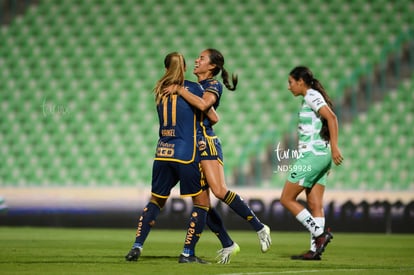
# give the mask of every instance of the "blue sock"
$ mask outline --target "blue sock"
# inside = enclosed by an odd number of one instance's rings
[[[233,192],[229,190],[222,201],[228,205],[232,209],[240,216],[249,222],[256,232],[263,228],[263,225],[256,216],[246,203],[243,200],[240,196]]]
[[[202,233],[206,223],[207,215],[208,208],[196,205],[194,205],[191,215],[187,232],[186,236],[183,250],[183,254],[191,256],[195,256],[195,247]]]
[[[155,223],[155,221],[161,209],[158,204],[154,201],[150,201],[144,209],[139,219],[137,227],[135,243],[134,242],[133,248],[137,247],[142,248],[147,237],[152,227]]]
[[[221,218],[215,209],[216,208],[212,208],[208,211],[207,220],[207,224],[213,233],[217,236],[221,243],[223,248],[231,246],[234,242],[228,234],[223,222]]]

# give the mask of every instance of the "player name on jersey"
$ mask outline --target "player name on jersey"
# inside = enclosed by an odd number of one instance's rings
[[[175,137],[175,129],[165,129],[161,130],[161,135],[164,137]]]

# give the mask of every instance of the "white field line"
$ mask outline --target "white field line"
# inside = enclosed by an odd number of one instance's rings
[[[282,274],[299,274],[316,273],[335,272],[351,272],[372,271],[396,271],[400,272],[407,271],[414,271],[414,267],[410,268],[405,268],[383,269],[333,269],[307,270],[297,271],[299,270],[287,271],[282,271],[262,272],[258,272],[236,273],[226,273],[216,274],[219,275],[261,275]]]

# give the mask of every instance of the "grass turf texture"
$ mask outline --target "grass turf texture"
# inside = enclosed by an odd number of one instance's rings
[[[185,235],[185,231],[158,230],[154,229],[149,236],[142,254],[138,262],[126,262],[124,258],[131,246],[134,239],[134,230],[116,229],[75,229],[12,227],[0,227],[0,274],[181,274],[195,274],[199,275],[218,274],[236,275],[241,274],[344,274],[414,274],[414,234],[410,235],[360,234],[334,233],[334,238],[323,255],[322,261],[292,261],[289,256],[307,250],[309,241],[307,232],[272,232],[273,246],[266,254],[261,253],[256,233],[251,231],[230,231],[232,237],[241,246],[241,251],[234,257],[229,265],[215,264],[216,251],[220,248],[219,240],[209,231],[205,231],[198,245],[196,255],[213,263],[209,265],[193,264],[178,264],[177,260],[182,248]]]

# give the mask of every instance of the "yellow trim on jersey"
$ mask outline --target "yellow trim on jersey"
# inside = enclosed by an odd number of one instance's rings
[[[202,193],[204,190],[201,190],[196,193],[190,194],[186,194],[182,195],[181,193],[180,197],[193,197],[198,195]]]
[[[215,148],[214,139],[217,137],[211,137],[207,136],[206,139],[208,143],[208,145],[210,149],[211,155],[217,156],[215,155],[219,154],[217,152],[216,146]]]
[[[153,196],[164,199],[168,199],[169,197],[169,195],[165,196],[161,196],[161,195],[155,193],[151,193]]]
[[[172,125],[175,126],[176,126],[177,120],[177,110],[176,112],[177,106],[177,95],[173,95],[171,98],[172,102]]]
[[[216,135],[212,136],[209,136],[206,131],[206,127],[203,123],[204,119],[204,112],[201,116],[200,126],[202,130],[203,134],[203,136],[207,138],[208,137],[213,138],[217,138],[217,136]]]
[[[167,107],[168,101],[166,97],[165,96],[162,100],[163,108],[163,117],[165,118],[167,117],[167,113],[168,109]],[[168,121],[166,118],[164,121],[164,127],[166,127],[168,123]]]
[[[152,200],[151,198],[150,202],[154,204],[160,208],[161,210],[162,208],[158,203],[156,200]],[[154,193],[153,195],[155,196]]]
[[[216,95],[218,101],[219,95],[219,94],[217,90],[215,90],[207,88],[207,89],[204,90],[204,92],[209,92],[214,94],[215,95]]]
[[[194,204],[194,207],[200,208],[206,210],[204,211],[208,212],[210,208],[205,206],[202,206],[198,204]]]

